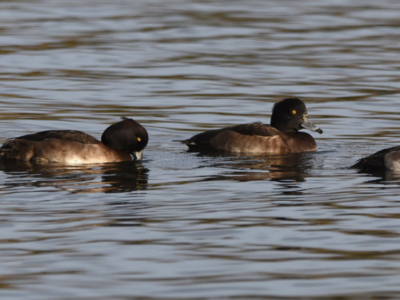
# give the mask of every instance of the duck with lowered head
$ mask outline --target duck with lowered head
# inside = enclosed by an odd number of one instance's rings
[[[108,127],[103,133],[100,141],[88,134],[81,131],[69,130],[52,130],[39,132],[18,137],[11,139],[4,143],[0,149],[0,157],[7,159],[13,159],[32,162],[33,163],[51,163],[55,162],[69,164],[90,164],[114,162],[129,161],[133,159],[141,160],[143,156],[143,151],[148,142],[148,134],[145,128],[137,122],[128,118],[123,118],[123,120]]]

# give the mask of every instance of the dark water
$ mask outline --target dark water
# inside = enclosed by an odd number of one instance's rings
[[[116,1],[109,5],[104,1],[0,1],[0,142],[14,136],[46,129],[72,129],[83,130],[98,137],[107,126],[123,116],[133,117],[149,130],[150,140],[142,162],[93,166],[38,166],[0,162],[0,299],[396,299],[400,298],[400,174],[362,174],[347,168],[359,158],[382,148],[399,144],[400,3],[396,1],[177,1]],[[261,121],[268,123],[273,103],[287,96],[296,96],[305,100],[312,121],[325,130],[323,135],[314,134],[319,148],[317,153],[273,157],[209,156],[186,152],[185,147],[171,140],[188,138],[199,131],[239,123]]]

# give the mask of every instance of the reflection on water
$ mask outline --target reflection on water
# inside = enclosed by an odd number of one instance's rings
[[[15,162],[0,161],[0,299],[6,299],[299,299],[398,299],[400,294],[399,176],[393,173],[365,174],[349,168],[359,159],[378,150],[400,144],[399,83],[399,24],[400,7],[398,1],[241,1],[154,0],[148,1],[17,1],[0,1],[0,143],[11,137],[49,129],[82,130],[98,138],[105,128],[121,117],[131,117],[145,126],[151,137],[142,162],[85,166],[38,166]],[[173,142],[205,130],[258,121],[268,124],[273,104],[287,96],[303,98],[314,123],[324,128],[324,135],[314,135],[319,149],[316,153],[270,156],[201,155],[187,152],[185,146]]]
[[[257,155],[245,156],[242,154],[224,154],[221,153],[217,154],[198,154],[199,157],[221,158],[227,158],[222,160],[218,160],[210,164],[210,166],[226,170],[217,175],[208,178],[205,180],[231,180],[242,181],[269,180],[295,182],[299,181],[300,182],[304,181],[307,175],[307,171],[311,169],[315,163],[315,155],[312,153],[299,153],[280,155],[265,155],[261,156]]]
[[[54,187],[61,190],[65,189],[72,193],[93,193],[100,192],[104,193],[123,192],[128,192],[147,189],[149,170],[137,162],[127,162],[98,165],[69,166],[58,164],[43,165],[20,161],[0,159],[0,171],[10,175],[8,179],[3,183],[6,189],[29,186],[36,187]]]
[[[366,182],[369,182],[387,184],[395,183],[400,184],[400,173],[395,171],[376,171],[372,172],[362,171],[364,172],[359,171],[359,174],[365,174],[375,179]]]

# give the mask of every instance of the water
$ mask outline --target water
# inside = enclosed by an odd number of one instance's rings
[[[382,174],[362,174],[347,168],[359,158],[383,148],[400,144],[398,96],[399,95],[400,5],[397,1],[141,1],[117,1],[86,1],[0,1],[0,143],[11,137],[47,129],[81,129],[98,137],[108,125],[125,116],[134,118],[147,128],[150,138],[143,162],[80,167],[44,166],[0,162],[0,299],[340,299],[396,299],[400,297],[400,229],[399,176],[389,172]],[[203,130],[248,122],[262,121],[268,123],[273,104],[287,96],[298,96],[306,102],[311,120],[325,131],[323,135],[314,134],[319,148],[317,153],[273,157],[247,156],[209,156],[186,152],[185,147],[171,140],[187,138]]]

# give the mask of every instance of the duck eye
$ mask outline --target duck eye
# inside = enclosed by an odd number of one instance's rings
[[[292,114],[295,115],[297,113],[296,110],[292,110]]]
[[[141,140],[140,136],[139,138],[138,136],[137,141],[140,142]]]

